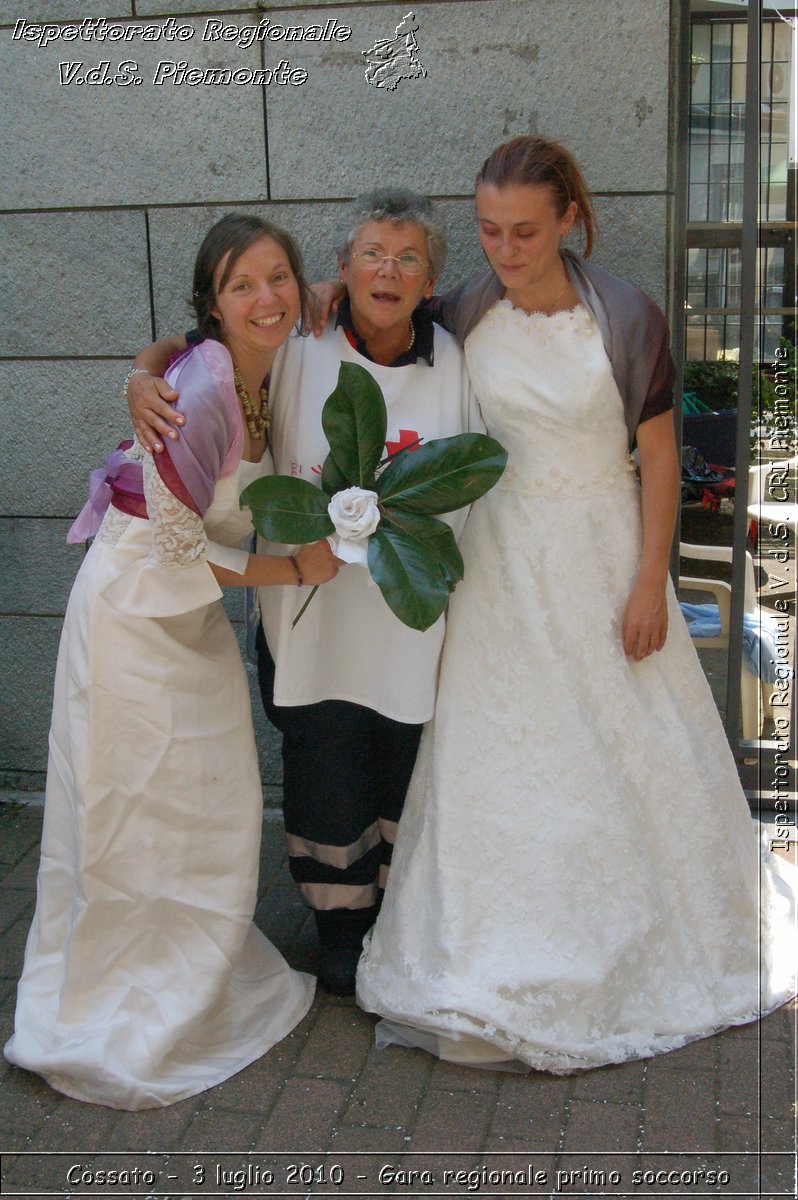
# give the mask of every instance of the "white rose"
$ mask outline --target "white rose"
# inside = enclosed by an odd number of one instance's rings
[[[378,507],[378,497],[375,492],[357,487],[353,487],[337,493],[332,497],[328,506],[328,512],[340,537],[351,541],[365,540],[373,533],[380,521],[380,513]]]

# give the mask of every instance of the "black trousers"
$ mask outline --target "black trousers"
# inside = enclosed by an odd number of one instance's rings
[[[261,626],[256,641],[260,690],[268,719],[283,734],[284,816],[291,873],[308,903],[316,910],[368,908],[376,902],[378,889],[385,886],[396,830],[414,766],[423,725],[397,722],[361,705],[335,699],[301,706],[277,706],[274,702],[275,667]]]

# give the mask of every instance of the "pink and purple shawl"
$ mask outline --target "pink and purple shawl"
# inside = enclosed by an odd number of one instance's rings
[[[170,366],[165,378],[181,394],[174,408],[187,419],[177,440],[164,439],[164,451],[153,458],[159,475],[171,492],[185,505],[200,516],[204,516],[212,501],[216,482],[233,472],[239,463],[243,446],[243,428],[233,380],[233,365],[228,349],[217,341],[207,340],[181,354]],[[125,442],[105,460],[104,466],[90,473],[89,499],[70,529],[66,539],[69,544],[79,543],[96,534],[109,504],[132,516],[147,518],[141,463],[131,462],[124,453],[133,442]]]

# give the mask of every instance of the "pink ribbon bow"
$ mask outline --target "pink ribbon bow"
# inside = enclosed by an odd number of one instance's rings
[[[125,442],[105,459],[104,465],[90,473],[88,487],[88,500],[70,528],[66,540],[68,544],[79,544],[96,535],[112,498],[111,481],[117,479],[127,466],[136,473],[140,472],[140,465],[129,462],[125,450],[133,443]]]

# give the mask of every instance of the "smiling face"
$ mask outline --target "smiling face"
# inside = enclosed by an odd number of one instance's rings
[[[366,339],[375,334],[387,335],[394,330],[406,333],[412,313],[422,299],[432,296],[434,283],[427,270],[417,277],[401,274],[394,257],[411,253],[428,262],[427,234],[412,221],[396,225],[389,221],[372,221],[359,230],[352,244],[349,262],[340,264],[341,278],[348,290],[353,320],[359,333]],[[382,255],[393,256],[376,270],[363,267],[357,254],[365,250],[374,250]]]
[[[538,289],[561,272],[559,252],[561,238],[571,230],[577,213],[577,205],[572,201],[562,216],[558,216],[552,190],[546,185],[510,185],[503,187],[481,183],[476,188],[476,208],[480,241],[491,266],[509,293],[523,293],[524,289]]]
[[[276,351],[288,336],[299,318],[301,308],[299,287],[283,248],[266,234],[254,242],[238,257],[222,287],[218,287],[226,272],[229,253],[221,260],[214,273],[215,303],[213,314],[221,322],[223,339],[238,366],[245,372],[249,366],[269,366]]]

